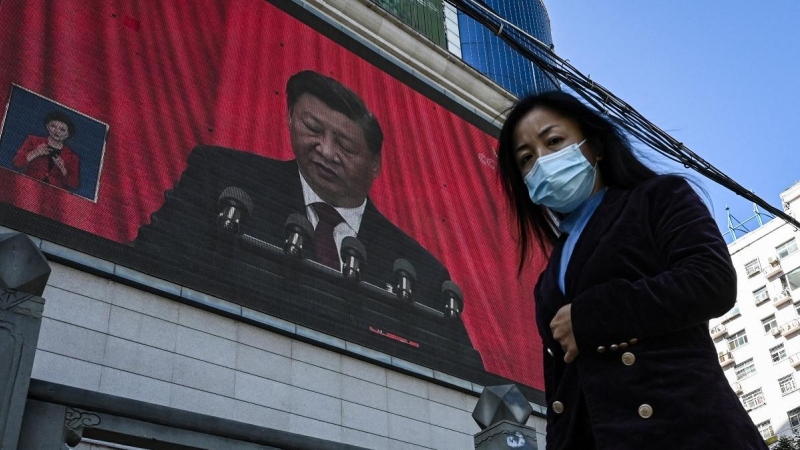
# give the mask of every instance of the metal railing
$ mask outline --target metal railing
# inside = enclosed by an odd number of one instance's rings
[[[780,326],[781,333],[783,336],[787,336],[796,332],[800,330],[800,319],[794,319]]]

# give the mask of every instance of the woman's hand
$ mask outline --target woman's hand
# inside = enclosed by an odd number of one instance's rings
[[[567,364],[575,360],[579,353],[572,327],[571,314],[571,304],[567,304],[559,309],[549,325],[554,338],[560,343],[562,349],[565,353],[564,360]]]
[[[63,177],[67,175],[67,170],[65,166],[65,162],[61,156],[56,156],[53,160],[55,164],[62,173]]]
[[[40,144],[36,149],[32,151],[26,156],[27,162],[30,162],[36,158],[43,156],[45,156],[49,151],[47,145],[43,144]]]

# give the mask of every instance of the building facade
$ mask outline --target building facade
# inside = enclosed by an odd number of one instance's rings
[[[457,30],[450,11],[450,20],[446,21],[449,48],[466,62],[519,98],[527,94],[536,93],[556,89],[555,83],[531,62],[515,51],[491,31],[461,12],[457,12]],[[553,46],[549,16],[542,0],[486,0],[484,4],[502,17],[545,44]]]
[[[773,219],[729,244],[729,249],[738,277],[738,295],[736,307],[722,317],[710,322],[710,332],[719,353],[720,362],[731,384],[767,442],[773,442],[777,437],[800,432],[800,375],[796,372],[800,365],[800,275],[800,231],[779,219]],[[795,217],[800,209],[800,182],[780,194],[785,211]]]
[[[394,0],[371,0],[376,4],[421,34],[440,46],[445,47],[446,43],[443,0],[420,0],[416,1]]]
[[[503,353],[481,349],[486,369],[445,367],[429,354],[407,359],[429,343],[364,324],[319,302],[297,314],[289,310],[315,297],[347,305],[346,293],[366,304],[366,296],[330,276],[303,284],[293,262],[276,271],[252,264],[230,276],[244,282],[234,285],[193,275],[196,262],[187,256],[184,267],[166,267],[161,255],[136,253],[134,220],[146,224],[180,181],[193,144],[205,143],[286,153],[287,142],[255,144],[266,135],[288,137],[289,132],[263,117],[286,121],[285,75],[312,69],[356,87],[387,129],[412,130],[406,134],[386,131],[386,140],[412,139],[399,151],[386,150],[385,164],[404,177],[400,187],[436,186],[416,196],[395,192],[396,198],[447,205],[451,195],[457,208],[482,207],[480,196],[465,182],[470,201],[454,186],[443,185],[441,172],[425,172],[445,146],[422,148],[416,136],[431,129],[445,136],[462,157],[471,151],[471,164],[458,175],[494,180],[496,165],[491,145],[502,114],[515,98],[370,0],[248,0],[234,4],[221,0],[205,0],[190,5],[165,2],[143,10],[133,1],[96,2],[81,0],[54,20],[35,1],[3,0],[0,12],[0,47],[10,63],[0,70],[0,91],[8,110],[30,118],[55,108],[81,120],[76,137],[91,138],[90,127],[97,125],[97,164],[81,166],[85,193],[66,192],[14,169],[5,146],[0,151],[0,233],[27,233],[50,262],[53,271],[46,288],[20,448],[39,449],[36,443],[67,430],[82,433],[81,450],[180,448],[335,450],[461,450],[474,448],[474,435],[480,431],[471,414],[485,385],[515,382],[511,373],[536,374],[541,355],[514,360]],[[456,239],[471,220],[450,220],[461,214],[429,208],[416,214],[400,209],[393,216],[436,218],[423,226],[428,235],[440,226]],[[546,408],[540,386],[534,378],[523,387],[534,411],[528,421],[543,449]],[[515,329],[508,317],[491,321],[480,315],[470,326],[473,342],[488,345],[476,336]],[[465,284],[474,279],[452,263],[446,268],[464,288],[467,318],[479,309],[479,296]],[[510,337],[494,335],[496,345],[529,338],[532,345],[508,345],[512,352],[541,351],[533,334],[515,333]],[[7,116],[0,144],[27,138],[25,132],[10,132],[14,117]],[[517,289],[522,284],[488,280],[487,292]],[[409,310],[382,305],[382,320],[391,321]],[[425,331],[448,352],[453,343],[434,329]],[[475,218],[474,235],[483,236],[489,219]],[[444,329],[453,325],[437,315],[432,322]],[[471,259],[463,249],[451,249],[460,261]],[[40,418],[57,429],[31,428]],[[530,294],[505,296],[530,304]],[[525,317],[523,308],[508,307],[514,317]],[[401,159],[419,152],[422,162]],[[84,154],[95,146],[72,145]],[[170,118],[151,126],[149,117]],[[390,212],[395,203],[384,202],[381,210]],[[378,294],[392,293],[392,286],[380,287]],[[205,39],[218,33],[227,39]]]

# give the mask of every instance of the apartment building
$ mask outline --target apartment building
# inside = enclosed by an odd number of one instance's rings
[[[719,359],[728,379],[763,436],[769,443],[782,436],[800,432],[800,376],[797,372],[800,367],[800,231],[779,219],[774,219],[728,244],[738,278],[738,296],[736,306],[726,314],[710,323],[710,332],[719,353]],[[800,182],[781,193],[781,198],[784,210],[795,218],[800,208]]]

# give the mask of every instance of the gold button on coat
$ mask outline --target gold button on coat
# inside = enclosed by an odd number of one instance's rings
[[[626,352],[622,355],[621,359],[623,363],[627,366],[630,366],[634,364],[636,360],[636,358],[634,354],[630,352]]]
[[[634,338],[629,341],[629,343],[632,345],[634,345],[638,343],[638,339],[636,338]]]
[[[619,347],[624,350],[625,349],[628,347],[628,343],[627,342],[623,342],[619,344]]]
[[[607,349],[603,346],[599,346],[598,348],[597,346],[597,352],[600,353],[604,353],[606,350]]]
[[[638,412],[641,418],[647,419],[650,418],[653,414],[653,409],[650,405],[646,404],[642,404],[638,409]]]
[[[614,351],[618,350],[619,346],[617,344],[613,344],[610,346],[610,350],[613,351]]]
[[[559,401],[555,401],[552,405],[552,409],[556,414],[560,414],[564,412],[564,407],[563,403]]]

